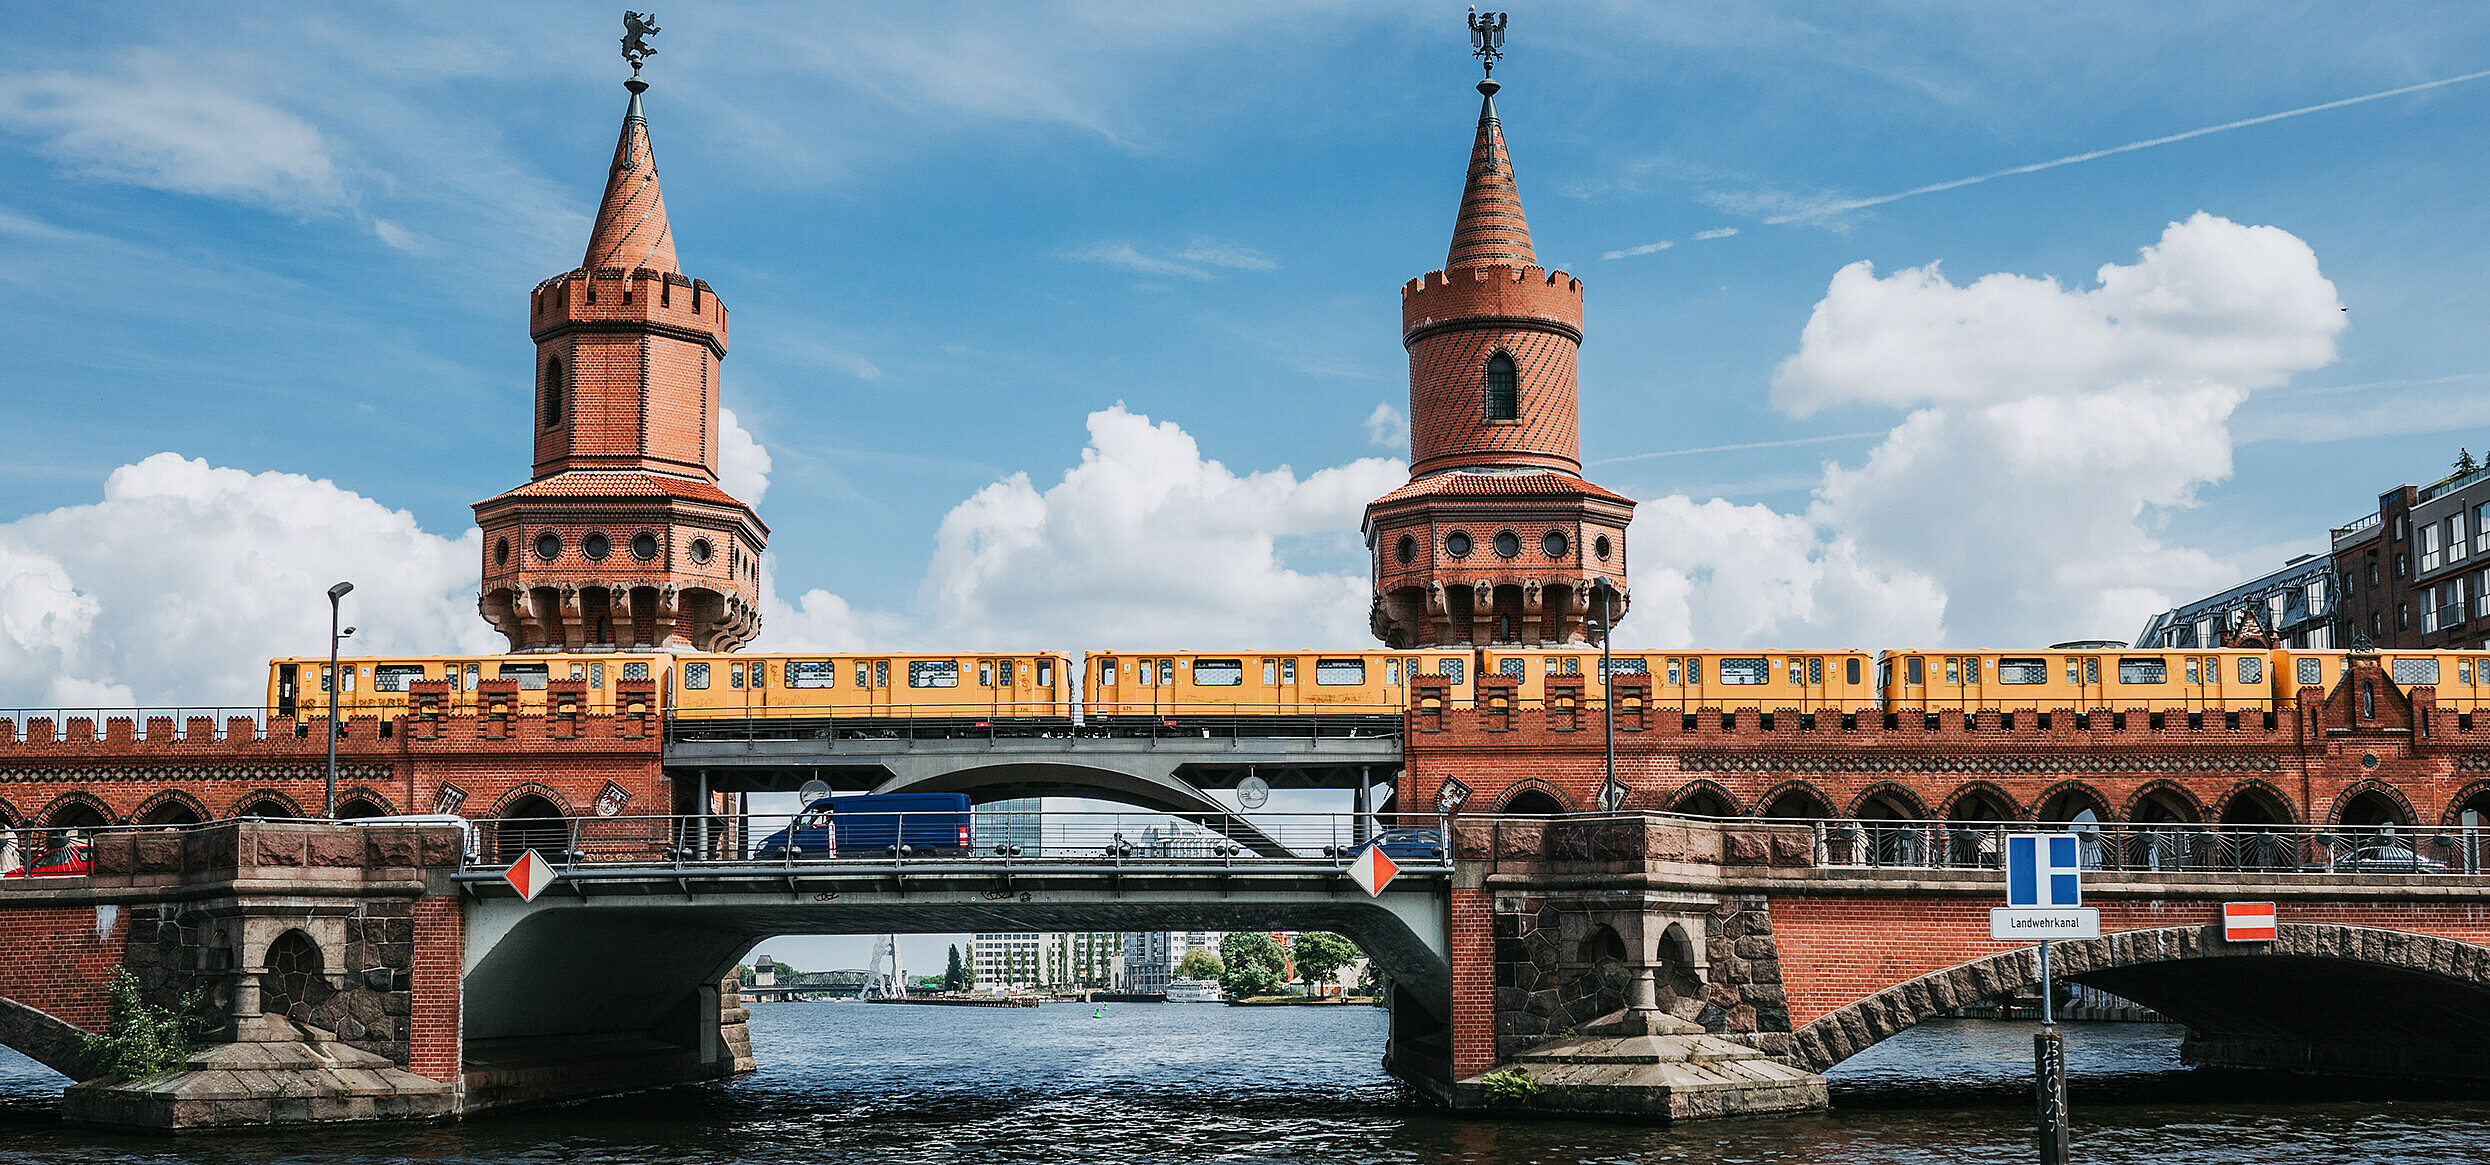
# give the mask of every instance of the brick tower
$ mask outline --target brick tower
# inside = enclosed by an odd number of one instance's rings
[[[1604,578],[1616,590],[1616,613],[1627,609],[1625,530],[1635,503],[1580,477],[1575,357],[1582,338],[1580,280],[1537,265],[1493,99],[1500,86],[1489,77],[1478,85],[1483,102],[1447,264],[1403,287],[1404,345],[1410,356],[1411,481],[1368,506],[1363,527],[1375,570],[1371,630],[1391,647],[1498,642],[1533,644],[1589,641],[1592,581]],[[1480,45],[1491,72],[1495,49]]]
[[[706,284],[681,274],[654,165],[635,62],[630,99],[583,265],[539,284],[531,294],[530,327],[534,342],[533,481],[473,506],[484,535],[480,610],[516,651],[671,649],[733,650],[751,641],[759,628],[757,568],[768,531],[750,508],[718,486],[718,368],[726,353],[727,311]]]

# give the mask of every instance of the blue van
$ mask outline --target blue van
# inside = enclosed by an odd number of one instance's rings
[[[811,802],[788,827],[763,839],[755,850],[757,857],[774,858],[790,854],[801,857],[868,856],[899,853],[966,856],[974,849],[970,798],[962,793],[896,793],[820,797]]]

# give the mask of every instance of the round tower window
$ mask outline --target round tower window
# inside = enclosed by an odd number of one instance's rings
[[[1542,538],[1542,549],[1545,556],[1553,561],[1565,557],[1569,548],[1568,539],[1559,531],[1549,531]]]
[[[1511,559],[1518,555],[1521,543],[1516,533],[1509,531],[1499,532],[1494,539],[1495,553],[1502,558]]]
[[[1413,535],[1404,534],[1398,539],[1395,550],[1395,555],[1398,562],[1405,565],[1413,562],[1415,555],[1415,540]]]
[[[1444,544],[1447,555],[1456,559],[1466,558],[1472,551],[1473,545],[1471,537],[1465,532],[1455,531],[1447,536]]]
[[[602,532],[592,532],[583,541],[582,550],[586,557],[592,560],[602,561],[611,553],[610,539]]]
[[[536,553],[539,558],[548,561],[557,560],[561,556],[563,545],[561,538],[555,533],[549,531],[541,534],[536,541]]]
[[[1595,538],[1593,549],[1596,557],[1603,561],[1610,558],[1612,549],[1610,539],[1605,535],[1601,535]]]
[[[692,560],[698,564],[707,564],[712,559],[714,552],[712,544],[706,539],[696,539],[691,542],[689,549]]]
[[[506,565],[510,559],[511,551],[509,540],[505,538],[497,539],[494,550],[494,560],[496,565]]]
[[[651,532],[642,532],[634,536],[631,546],[634,557],[643,561],[653,560],[657,557],[659,546],[657,538]]]

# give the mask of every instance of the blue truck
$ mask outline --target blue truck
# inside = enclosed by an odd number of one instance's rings
[[[764,858],[892,855],[897,853],[965,856],[974,849],[970,798],[962,793],[894,793],[816,797],[787,827],[763,839],[754,852]]]

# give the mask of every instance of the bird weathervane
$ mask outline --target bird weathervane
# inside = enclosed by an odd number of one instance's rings
[[[1492,77],[1492,69],[1502,55],[1506,27],[1509,19],[1508,14],[1500,12],[1480,13],[1473,7],[1469,11],[1468,22],[1475,56],[1479,57],[1488,76]]]
[[[647,40],[661,31],[652,13],[641,13],[627,10],[623,17],[625,33],[621,40],[621,54],[631,65],[636,80],[644,58],[657,52]]]

